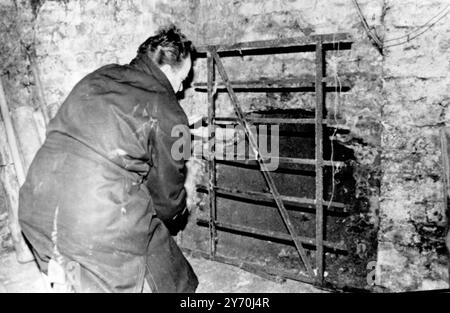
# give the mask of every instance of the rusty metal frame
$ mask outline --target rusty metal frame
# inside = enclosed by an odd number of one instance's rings
[[[327,49],[341,48],[340,43],[351,44],[351,36],[347,34],[330,34],[296,38],[292,38],[242,43],[231,45],[211,45],[197,48],[199,53],[206,53],[207,61],[207,83],[197,83],[197,87],[207,87],[208,99],[208,118],[209,138],[208,143],[209,151],[208,162],[209,180],[208,188],[210,212],[208,221],[199,219],[199,224],[208,224],[210,232],[210,259],[232,264],[247,264],[247,269],[256,267],[242,261],[237,262],[225,257],[216,255],[217,247],[217,229],[232,231],[262,236],[275,239],[292,241],[306,270],[307,275],[289,275],[281,270],[265,268],[267,272],[277,273],[285,277],[323,286],[324,282],[324,246],[335,251],[346,249],[338,245],[324,240],[323,166],[328,166],[333,163],[323,160],[323,124],[328,122],[324,117],[326,84],[331,82],[325,75],[325,53]],[[285,225],[289,234],[265,231],[241,225],[217,222],[216,191],[225,192],[216,186],[215,128],[221,122],[235,122],[242,126],[248,139],[256,161],[269,188],[271,194],[233,193],[249,198],[259,196],[274,201]],[[250,128],[250,122],[256,122],[310,124],[315,124],[315,160],[308,160],[287,158],[287,162],[302,163],[315,165],[316,179],[316,190],[315,199],[303,199],[294,197],[288,199],[280,194],[259,150],[256,139]],[[312,46],[315,53],[316,72],[313,83],[296,83],[291,80],[286,81],[240,82],[231,82],[222,63],[219,52],[273,49],[298,46]],[[289,88],[308,87],[313,87],[316,95],[315,119],[283,119],[247,118],[242,110],[238,99],[233,88],[284,88],[283,83]],[[298,236],[283,202],[292,200],[314,206],[316,215],[316,231],[315,240]],[[215,88],[226,89],[234,109],[237,118],[219,118],[215,116]],[[315,264],[316,270],[314,271],[304,249],[303,244],[315,246]],[[217,85],[215,80],[216,67],[222,81]],[[256,272],[265,271],[260,267]],[[339,206],[338,203],[329,204]]]
[[[324,97],[323,86],[324,66],[323,49],[322,40],[318,39],[316,46],[316,81],[315,86],[316,102],[315,117],[316,121],[315,126],[315,151],[316,167],[315,165],[316,173],[316,253],[317,283],[322,284],[324,271],[323,266],[324,257],[323,248],[323,221],[324,223],[323,216],[323,119]]]
[[[208,151],[210,154],[208,157],[209,186],[209,196],[210,218],[209,222],[210,240],[210,256],[214,258],[216,254],[217,234],[215,225],[216,221],[216,196],[215,192],[216,180],[215,145],[215,127],[214,123],[215,113],[215,96],[213,90],[215,77],[214,60],[210,52],[207,53],[207,69],[208,99],[209,106],[208,107],[208,134],[209,132]]]
[[[238,232],[238,233],[278,240],[292,242],[292,237],[288,234],[282,233],[282,232],[263,230],[252,227],[225,222],[215,221],[216,229],[230,231]],[[331,242],[327,241],[323,241],[323,245],[327,248],[328,251],[335,252],[342,252],[346,251],[346,247],[344,245]],[[307,237],[296,235],[296,237],[302,244],[314,247],[316,247],[315,240]],[[210,222],[208,220],[199,218],[196,222],[200,225],[206,225]]]
[[[197,47],[197,53],[204,53],[211,50],[215,50],[217,52],[224,52],[237,51],[242,52],[250,50],[278,48],[300,47],[300,46],[304,47],[308,46],[315,47],[319,40],[333,49],[340,45],[342,50],[343,44],[351,44],[353,40],[351,35],[347,33],[334,33],[330,34],[321,34],[299,37],[283,38],[268,40],[245,42],[227,45],[208,45]]]
[[[240,124],[244,129],[246,135],[249,140],[250,146],[259,164],[262,173],[278,207],[279,212],[293,240],[298,253],[310,277],[314,277],[314,271],[304,249],[302,244],[295,234],[295,228],[281,199],[280,194],[271,175],[270,175],[264,160],[259,151],[258,147],[257,140],[251,130],[250,125],[247,121],[243,112],[240,106],[239,101],[232,87],[227,74],[219,56],[215,50],[211,49],[210,51],[217,66],[218,71],[226,87]]]
[[[252,90],[267,89],[281,89],[310,90],[315,88],[315,75],[302,75],[298,77],[286,79],[278,79],[276,80],[264,78],[257,81],[231,81],[232,89],[248,89]],[[331,91],[337,87],[344,90],[348,89],[351,82],[345,79],[342,79],[339,86],[332,86],[336,83],[334,77],[324,77],[323,80],[328,85]],[[195,82],[192,86],[198,91],[207,91],[207,82]],[[219,82],[216,85],[217,91],[226,91],[226,87],[223,83]]]
[[[260,192],[252,191],[245,191],[220,187],[214,187],[216,196],[229,198],[272,203],[274,202],[273,194],[269,193]],[[282,195],[281,198],[286,204],[292,207],[305,208],[316,209],[316,200],[302,197],[288,196]],[[333,202],[327,202],[326,205],[330,207],[326,209],[328,212],[340,215],[347,215],[348,212],[345,206],[345,204],[337,202],[331,201]],[[208,188],[202,185],[197,185],[197,192],[208,192]],[[323,202],[323,207],[325,204]]]

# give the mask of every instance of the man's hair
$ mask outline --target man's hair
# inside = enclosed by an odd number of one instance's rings
[[[188,40],[175,25],[170,25],[166,27],[160,28],[155,35],[150,37],[143,43],[139,47],[137,52],[138,56],[146,54],[159,66],[166,64],[176,68],[181,65],[183,60],[190,56],[193,57],[195,53],[195,49],[191,41]]]

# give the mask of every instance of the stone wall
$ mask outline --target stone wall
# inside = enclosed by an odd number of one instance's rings
[[[253,0],[232,1],[206,0],[173,1],[117,0],[77,0],[55,1],[33,1],[36,18],[34,30],[37,59],[49,112],[53,115],[76,82],[88,73],[107,63],[127,63],[134,57],[137,46],[160,26],[173,21],[197,44],[234,42],[306,35],[314,33],[350,32],[355,40],[351,51],[330,52],[327,57],[328,75],[351,82],[353,87],[348,93],[327,94],[327,110],[330,118],[336,118],[339,128],[346,129],[348,133],[339,136],[339,141],[354,151],[353,174],[356,184],[352,217],[348,219],[349,233],[347,243],[360,269],[358,275],[364,279],[366,262],[377,259],[377,283],[391,290],[432,289],[446,286],[447,274],[445,269],[447,258],[443,248],[443,230],[447,220],[444,214],[438,131],[448,121],[448,69],[449,32],[444,20],[420,37],[407,44],[387,48],[383,57],[367,37],[351,0],[277,0],[264,2]],[[359,0],[362,12],[381,38],[395,38],[415,29],[431,18],[444,7],[446,0],[413,1]],[[232,79],[257,79],[263,77],[289,77],[313,72],[313,53],[299,55],[246,56],[223,61]],[[290,94],[253,93],[239,96],[246,111],[298,108],[312,111],[314,102],[312,96],[304,93]],[[7,89],[11,107],[23,105],[36,108],[34,85],[31,75],[8,75]],[[182,104],[189,116],[207,114],[206,96],[191,89],[187,91]],[[194,192],[194,184],[202,179],[204,164],[193,160],[187,186],[190,192],[189,204],[194,208],[204,200]],[[218,108],[221,116],[233,113],[225,93],[218,96]],[[205,61],[197,60],[194,81],[205,81]],[[26,59],[20,58],[9,72],[27,73]],[[29,6],[21,15],[27,22],[34,21]],[[7,8],[14,10],[14,2],[2,1],[13,5]]]
[[[353,208],[356,212],[348,221],[352,235],[345,239],[358,264],[358,274],[365,283],[366,264],[376,258],[376,233],[378,226],[379,166],[382,70],[382,57],[372,45],[363,31],[356,12],[348,1],[343,0],[330,2],[282,1],[261,2],[248,0],[231,2],[213,1],[105,1],[76,0],[64,2],[46,1],[39,10],[36,27],[36,51],[48,105],[53,115],[75,83],[89,72],[107,63],[127,63],[133,58],[137,46],[160,26],[172,22],[178,25],[196,44],[213,43],[230,43],[243,41],[307,35],[313,33],[349,32],[356,38],[352,50],[327,53],[328,74],[335,76],[337,80],[349,79],[354,87],[349,93],[330,93],[327,98],[329,117],[337,120],[340,128],[347,129],[349,133],[340,137],[341,142],[355,151],[354,176],[357,183]],[[314,73],[314,53],[250,56],[223,60],[231,79],[257,79],[262,77],[281,78]],[[246,112],[272,109],[314,109],[314,95],[310,93],[254,93],[238,95]],[[204,173],[204,164],[193,160],[189,165],[191,174],[188,179],[189,205],[194,209],[205,200],[195,192],[195,183],[202,180]],[[192,88],[186,92],[182,105],[190,117],[200,114],[206,115],[207,109],[206,94],[195,92]],[[361,5],[373,25],[380,29],[383,1],[362,1]],[[231,115],[233,110],[225,93],[218,95],[218,115]],[[205,81],[205,59],[198,59],[195,70],[194,81]],[[365,246],[365,252],[356,256],[357,247]]]
[[[13,127],[17,138],[19,151],[22,158],[16,162],[23,166],[26,170],[41,142],[42,134],[38,129],[37,125],[42,118],[37,110],[36,91],[34,87],[34,80],[30,70],[30,61],[29,54],[34,46],[33,17],[30,3],[26,1],[0,0],[0,15],[2,19],[0,25],[0,71],[0,75],[6,98],[10,116],[14,123]],[[15,246],[18,252],[18,260],[25,261],[31,257],[22,239],[17,219],[17,213],[19,183],[16,176],[16,170],[8,146],[6,132],[2,116],[0,122],[0,183],[5,191],[5,205],[9,212],[9,224]],[[2,233],[7,230],[1,229]]]
[[[339,80],[349,79],[353,87],[349,93],[328,93],[327,98],[327,109],[329,118],[337,120],[338,128],[348,130],[348,134],[341,134],[339,138],[342,143],[354,151],[355,156],[353,176],[356,182],[351,208],[353,215],[342,222],[348,226],[343,240],[349,248],[350,256],[340,263],[334,259],[341,271],[338,276],[351,276],[355,285],[359,287],[367,287],[367,263],[376,260],[376,237],[378,226],[380,164],[381,112],[383,100],[381,91],[382,83],[382,57],[369,41],[361,26],[357,13],[348,1],[236,1],[229,3],[218,1],[200,1],[200,9],[204,26],[199,30],[203,35],[203,43],[227,43],[308,35],[314,33],[348,32],[354,36],[355,42],[351,51],[327,52],[327,74]],[[314,53],[259,56],[247,56],[222,59],[228,74],[232,80],[257,80],[261,78],[286,78],[315,73]],[[295,109],[314,110],[315,100],[313,93],[242,93],[238,95],[245,112],[279,109]],[[382,23],[383,1],[362,1],[361,5],[373,25],[380,29]],[[191,114],[200,113],[206,114],[206,95],[188,91],[186,103],[196,103],[195,107],[186,105]],[[217,96],[218,116],[233,116],[233,109],[227,95],[223,93]],[[197,80],[205,80],[205,59],[197,61]],[[361,254],[358,247],[364,247]]]
[[[422,35],[408,43],[396,46],[387,46],[405,41],[393,39],[415,31],[448,5],[448,1],[412,1],[404,0],[401,4],[396,1],[389,1],[385,19],[386,32],[385,37],[385,60],[383,64],[383,110],[382,161],[383,175],[381,188],[380,209],[381,226],[379,234],[378,269],[380,283],[394,290],[405,290],[448,288],[447,257],[444,244],[445,228],[448,222],[445,214],[443,190],[439,131],[442,126],[448,126],[450,97],[448,91],[450,87],[450,61],[449,57],[450,41],[449,17],[443,19]]]

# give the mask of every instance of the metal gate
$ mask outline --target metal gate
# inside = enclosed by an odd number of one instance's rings
[[[207,82],[193,84],[198,88],[206,88],[208,96],[208,104],[209,150],[212,154],[207,157],[209,181],[208,186],[198,186],[199,191],[207,191],[209,200],[209,220],[198,220],[198,225],[209,226],[209,256],[203,252],[203,256],[216,261],[232,264],[264,276],[274,275],[322,286],[324,285],[324,247],[337,251],[346,249],[342,245],[324,240],[324,206],[336,210],[345,210],[345,204],[336,202],[325,203],[323,196],[323,167],[337,165],[337,161],[323,159],[323,126],[329,122],[325,118],[325,100],[326,86],[334,83],[333,79],[325,76],[325,54],[327,50],[343,50],[351,48],[352,39],[349,34],[339,33],[337,34],[315,35],[303,37],[239,43],[230,45],[210,45],[197,48],[199,55],[206,56],[207,66]],[[315,198],[311,199],[281,195],[266,165],[264,156],[259,152],[257,141],[250,128],[253,123],[282,124],[315,124],[315,159],[279,157],[279,163],[315,165]],[[218,187],[216,181],[215,126],[234,121],[243,128],[270,193],[239,191]],[[243,234],[250,234],[264,235],[265,237],[292,241],[305,269],[305,274],[293,275],[287,271],[248,263],[217,255],[217,229],[225,231],[237,231]],[[230,81],[220,55],[233,56],[241,56],[250,51],[254,54],[278,53],[290,48],[300,48],[300,52],[315,52],[315,74],[307,78],[276,80],[265,79],[261,81]],[[315,93],[315,118],[292,118],[288,119],[247,117],[244,113],[235,92],[234,88],[244,89],[257,88],[267,89],[276,88],[291,88],[311,86]],[[226,195],[231,195],[241,199],[262,199],[274,201],[288,233],[269,231],[252,227],[221,222],[217,217],[216,198]],[[315,238],[302,237],[297,234],[285,206],[286,202],[309,205],[315,207]],[[215,88],[226,89],[234,109],[237,118],[216,117]],[[315,260],[310,260],[305,251],[304,244],[316,247]],[[216,81],[216,69],[222,81]],[[350,89],[349,85],[342,88]]]

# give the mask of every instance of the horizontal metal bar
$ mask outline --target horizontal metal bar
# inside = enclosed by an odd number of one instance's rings
[[[246,117],[246,120],[254,124],[265,124],[263,123],[272,124],[315,124],[315,118],[266,118],[250,117]],[[228,124],[238,124],[238,119],[231,117],[216,117],[213,122],[219,125],[227,123]],[[326,123],[326,120],[323,121]]]
[[[235,266],[244,270],[255,274],[271,281],[280,282],[280,278],[284,278],[311,284],[315,283],[314,279],[301,274],[295,274],[286,270],[284,270],[268,266],[264,266],[229,257],[218,255],[212,257],[207,253],[199,250],[195,250],[183,247],[180,248],[184,253],[192,256],[193,257],[200,257],[205,259],[222,263],[230,265]]]
[[[321,286],[317,285],[315,280],[301,274],[295,274],[290,271],[272,267],[248,262],[234,258],[218,255],[212,257],[207,253],[200,250],[184,247],[180,247],[183,253],[189,257],[197,258],[201,258],[237,267],[269,280],[274,281],[278,283],[283,282],[279,279],[288,279],[310,284],[314,285],[315,288],[329,292],[350,292],[367,293],[371,291],[361,288],[356,288],[340,283],[328,281],[324,280],[324,284]]]
[[[199,46],[195,49],[200,53],[206,53],[207,51],[214,50],[218,52],[235,51],[240,51],[262,49],[291,47],[308,46],[313,45],[320,40],[325,44],[332,44],[335,49],[341,43],[352,43],[353,40],[350,34],[346,33],[336,33],[334,34],[320,34],[300,37],[288,38],[283,38],[271,40],[268,40],[245,42],[227,45],[207,45]]]
[[[220,187],[215,187],[217,195],[222,196],[227,196],[250,200],[259,201],[274,201],[272,194],[252,191],[246,191],[234,190],[226,188]],[[281,195],[281,200],[287,204],[287,205],[304,207],[311,208],[315,208],[316,203],[315,199],[304,198],[298,197]],[[331,202],[329,211],[334,211],[330,208],[340,209],[336,212],[343,213],[347,213],[347,210],[345,204],[337,202]],[[201,192],[207,192],[207,187],[202,185],[197,185],[197,190]],[[329,201],[324,201],[324,206],[328,207]]]
[[[315,118],[265,118],[246,116],[245,119],[253,124],[315,124]],[[213,119],[215,125],[235,125],[239,124],[238,118],[233,117],[217,117]],[[323,123],[330,127],[339,127],[334,120],[330,120],[324,119]],[[208,121],[206,117],[204,117],[200,120],[204,123],[208,124]]]
[[[318,162],[314,159],[293,158],[285,157],[279,157],[278,159],[280,163],[291,164],[295,164],[312,165],[316,166]],[[322,165],[328,166],[332,166],[341,167],[345,166],[345,163],[341,161],[332,161],[324,160]]]
[[[290,164],[309,165],[316,166],[316,159],[289,158],[291,157],[267,157],[263,156],[264,162],[273,162],[278,161],[278,164]],[[216,160],[231,161],[229,162],[248,164],[248,165],[257,164],[256,160],[252,158],[251,154],[248,159],[243,160],[244,156],[236,155],[234,159],[230,160],[226,159],[221,159],[220,156],[216,157]],[[345,163],[341,161],[323,161],[323,165],[327,166],[344,167]]]
[[[272,161],[278,161],[279,164],[290,164],[309,165],[316,166],[316,159],[289,158],[291,157],[267,157],[263,156],[263,158],[266,163]],[[246,164],[251,165],[255,164],[256,165],[258,164],[254,156],[250,155],[247,159],[243,159],[247,156],[235,155],[234,154],[233,159],[228,159],[223,156],[217,155],[215,160],[222,161],[227,161],[235,163]],[[328,166],[343,167],[346,165],[345,162],[339,161],[332,161],[324,160],[322,165]],[[196,158],[202,158],[203,160],[203,155],[199,154],[192,155]]]
[[[293,239],[290,234],[274,231],[264,230],[242,225],[235,224],[224,222],[217,221],[216,226],[218,230],[229,231],[234,231],[251,235],[255,235],[263,237],[285,241],[293,242]],[[323,241],[323,245],[330,250],[334,252],[338,252],[340,251],[345,252],[346,248],[339,244],[334,243],[327,241]],[[310,245],[308,246],[316,247],[315,238],[310,238],[302,236],[297,235],[296,238],[303,244]],[[196,223],[202,226],[208,226],[210,222],[206,219],[198,218]]]
[[[256,81],[232,81],[230,82],[233,89],[279,89],[302,88],[315,88],[315,77],[311,75],[306,75],[296,78],[292,78],[280,80],[265,79],[261,79]],[[336,83],[334,77],[325,77],[322,82],[326,83],[328,88],[337,88],[333,86]],[[207,82],[197,82],[193,83],[193,87],[199,90],[207,90]],[[339,90],[347,90],[351,88],[348,80],[340,80]],[[221,89],[226,89],[225,83],[221,82],[217,82],[214,88]]]

